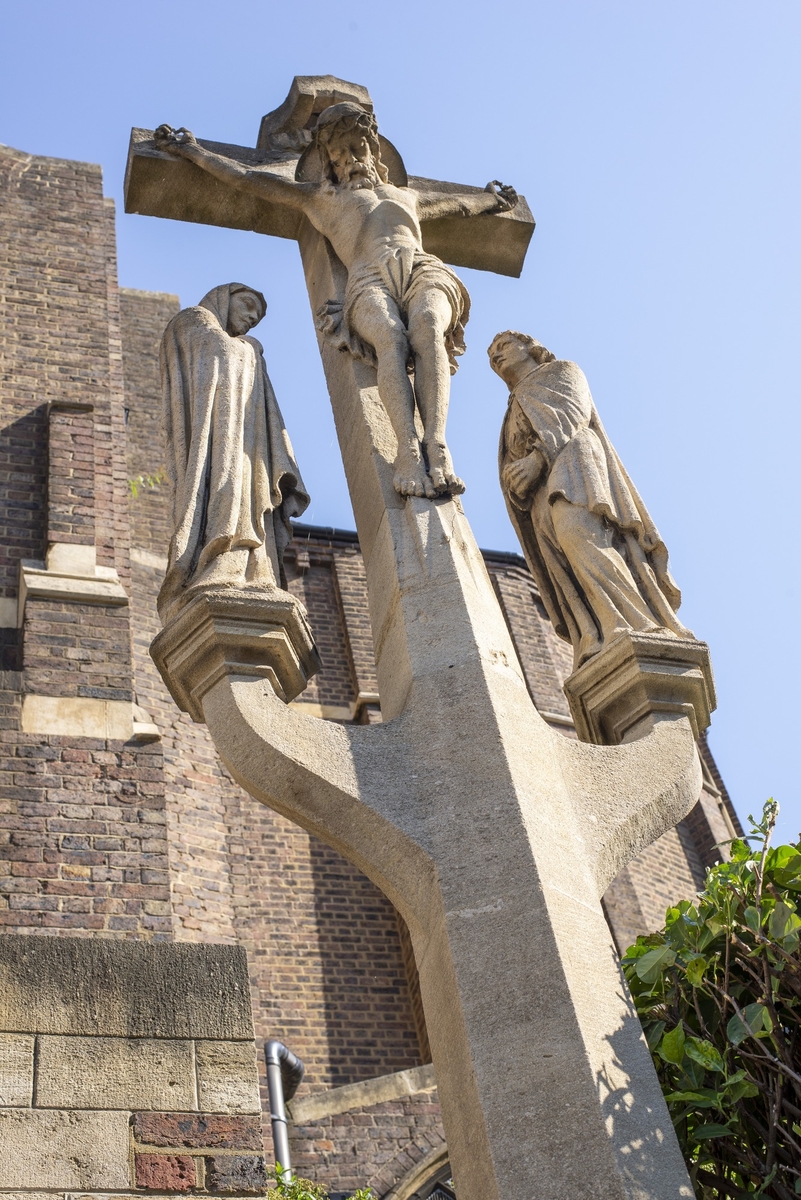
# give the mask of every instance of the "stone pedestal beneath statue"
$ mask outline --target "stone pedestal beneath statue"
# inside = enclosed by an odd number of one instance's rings
[[[704,642],[658,633],[632,633],[622,634],[567,678],[564,686],[579,739],[599,745],[617,745],[633,741],[647,734],[659,719],[687,716],[697,739],[708,726],[717,702],[708,646]]]
[[[218,587],[197,589],[185,605],[170,618],[151,646],[151,655],[177,706],[198,722],[203,722],[202,701],[209,689],[224,675],[259,677],[268,680],[279,698],[287,703],[304,690],[310,679],[320,668],[321,663],[303,607],[290,593],[277,588],[245,588],[235,590]]]

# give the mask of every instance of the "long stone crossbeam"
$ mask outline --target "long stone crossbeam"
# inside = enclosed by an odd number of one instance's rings
[[[132,129],[125,183],[126,212],[258,232],[297,241],[304,221],[300,214],[284,205],[268,202],[250,192],[238,191],[207,177],[193,164],[156,150],[151,130]],[[524,197],[511,212],[473,217],[469,222],[459,218],[440,218],[422,222],[424,250],[452,264],[519,278],[535,223]],[[271,172],[293,178],[297,158],[265,162],[265,153],[257,149],[201,140],[200,146],[250,167],[267,166]],[[430,190],[470,194],[481,193],[484,189],[411,176],[409,181]]]

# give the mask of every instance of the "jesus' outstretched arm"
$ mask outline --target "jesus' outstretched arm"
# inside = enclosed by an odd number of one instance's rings
[[[518,201],[518,196],[514,188],[495,181],[488,183],[483,193],[474,194],[416,190],[419,216],[423,219],[431,219],[440,217],[461,216],[467,217],[487,213],[499,213],[509,211],[515,207]]]
[[[234,160],[207,150],[199,144],[193,134],[184,128],[174,129],[168,125],[161,125],[155,130],[154,139],[156,149],[193,162],[215,178],[238,187],[259,192],[263,196],[281,201],[297,208],[304,208],[307,193],[311,191],[313,185],[292,182],[263,169],[249,168]]]

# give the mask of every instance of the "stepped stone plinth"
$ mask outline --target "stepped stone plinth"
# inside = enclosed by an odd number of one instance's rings
[[[626,633],[621,635],[580,667],[566,681],[564,687],[580,740],[601,745],[617,745],[633,741],[646,735],[658,720],[683,716],[688,718],[696,739],[709,725],[717,701],[707,643],[690,638],[680,638],[664,633]]]
[[[185,606],[172,616],[152,644],[151,654],[176,704],[196,721],[203,722],[202,701],[207,692],[223,676],[259,677],[269,681],[277,696],[287,703],[303,691],[321,664],[303,606],[290,593],[277,588],[259,588],[228,589],[220,587],[197,590]]]

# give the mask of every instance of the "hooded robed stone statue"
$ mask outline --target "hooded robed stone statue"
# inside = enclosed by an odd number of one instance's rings
[[[292,536],[290,518],[302,514],[309,502],[265,365],[261,344],[247,333],[267,312],[263,294],[238,282],[213,288],[197,305],[180,311],[167,325],[160,348],[165,430],[169,450],[168,474],[174,489],[174,531],[170,546],[167,573],[157,601],[162,624],[201,588],[285,588],[282,555]]]
[[[688,639],[693,636],[676,617],[682,596],[669,572],[667,550],[650,515],[607,436],[594,405],[585,374],[574,362],[559,360],[535,339],[512,330],[497,335],[488,350],[491,366],[510,388],[509,404],[502,428],[499,451],[500,478],[507,508],[549,616],[558,634],[573,645],[575,670],[623,633],[660,633]]]

